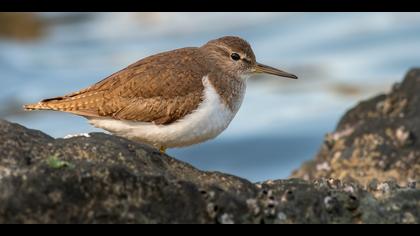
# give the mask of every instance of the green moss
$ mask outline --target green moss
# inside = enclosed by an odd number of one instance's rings
[[[59,159],[58,154],[55,154],[51,156],[46,160],[47,165],[51,168],[55,169],[68,168],[72,169],[76,167],[75,166],[69,162],[65,161]]]

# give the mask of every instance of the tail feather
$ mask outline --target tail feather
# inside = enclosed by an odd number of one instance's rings
[[[25,110],[31,111],[32,110],[53,110],[64,111],[66,107],[64,103],[62,103],[64,99],[63,97],[53,97],[55,98],[51,98],[45,99],[37,103],[33,104],[28,104],[23,106]]]
[[[27,104],[23,106],[24,109],[28,111],[39,110],[51,110],[51,109],[46,103],[40,102],[39,103],[33,104]]]
[[[43,110],[49,110],[65,112],[73,113],[74,114],[89,117],[93,117],[98,116],[96,109],[91,103],[88,103],[88,96],[73,97],[69,97],[63,96],[65,97],[57,97],[45,99],[37,103],[24,105],[23,107],[26,111]]]

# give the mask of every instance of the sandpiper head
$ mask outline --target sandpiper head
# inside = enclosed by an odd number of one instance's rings
[[[257,62],[255,55],[249,43],[245,40],[239,37],[233,36],[226,36],[210,41],[202,46],[202,47],[208,55],[209,59],[223,69],[223,71],[245,77],[258,73],[265,73],[288,78],[297,79],[297,76],[275,68]]]

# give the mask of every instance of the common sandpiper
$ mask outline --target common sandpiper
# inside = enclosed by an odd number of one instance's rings
[[[154,146],[164,152],[166,148],[189,146],[214,138],[227,128],[241,106],[245,92],[247,78],[258,73],[265,73],[297,80],[297,76],[275,68],[258,63],[250,44],[242,38],[233,36],[226,36],[208,42],[200,47],[188,47],[160,53],[142,59],[115,73],[85,89],[67,95],[45,99],[38,103],[23,106],[27,110],[50,110],[66,112],[86,117],[93,126],[106,130],[112,133],[132,140],[144,142]]]

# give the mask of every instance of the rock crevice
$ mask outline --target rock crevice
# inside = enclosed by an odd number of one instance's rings
[[[339,123],[335,132],[328,134],[320,151],[314,160],[307,163],[298,170],[294,172],[293,177],[303,178],[308,180],[312,180],[322,177],[353,180],[365,185],[374,179],[381,181],[394,180],[401,185],[407,185],[420,179],[420,69],[412,69],[406,76],[403,82],[394,85],[391,92],[381,95],[360,103],[345,114]]]
[[[245,223],[420,223],[420,189],[415,184],[419,177],[420,128],[419,124],[420,110],[418,106],[420,102],[420,70],[412,70],[406,79],[391,92],[361,103],[344,116],[334,133],[327,135],[325,142],[315,160],[308,163],[294,173],[293,178],[285,180],[270,180],[260,183],[254,183],[225,173],[201,171],[145,145],[107,134],[94,133],[87,137],[74,137],[67,139],[55,139],[43,133],[0,119],[0,223]]]

